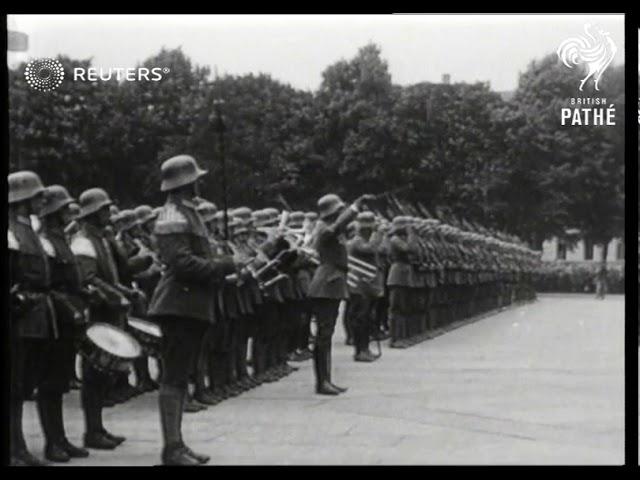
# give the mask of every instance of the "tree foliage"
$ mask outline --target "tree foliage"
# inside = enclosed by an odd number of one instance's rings
[[[122,206],[163,201],[159,191],[161,163],[174,154],[191,153],[210,173],[203,185],[203,195],[217,203],[222,203],[222,163],[218,133],[213,129],[214,102],[221,100],[226,130],[224,138],[229,205],[276,206],[280,194],[296,208],[313,209],[320,195],[334,191],[348,200],[366,192],[376,193],[405,187],[402,197],[430,208],[443,207],[459,217],[513,233],[539,246],[542,240],[553,235],[563,236],[567,227],[576,227],[595,242],[604,243],[623,232],[624,178],[624,68],[609,68],[602,84],[608,103],[616,104],[616,127],[560,127],[560,109],[577,91],[578,72],[563,67],[553,55],[532,62],[521,78],[513,99],[507,101],[483,83],[393,85],[388,66],[378,46],[370,44],[360,49],[354,58],[336,62],[324,70],[320,87],[314,92],[298,90],[265,74],[212,78],[208,68],[194,65],[180,49],[160,51],[140,66],[165,66],[171,70],[160,82],[64,82],[58,90],[44,95],[30,90],[23,78],[24,65],[9,72],[10,171],[29,168],[38,172],[46,184],[65,184],[75,196],[94,185],[104,187]],[[90,67],[91,61],[59,57],[68,74],[74,66]]]

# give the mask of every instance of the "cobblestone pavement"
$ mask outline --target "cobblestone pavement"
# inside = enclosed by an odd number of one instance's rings
[[[536,303],[516,307],[467,325],[406,350],[383,349],[383,358],[372,364],[353,363],[351,347],[344,346],[342,329],[338,327],[334,341],[334,382],[350,387],[347,393],[334,398],[314,395],[311,362],[303,362],[299,371],[276,383],[267,384],[197,414],[185,414],[185,439],[194,450],[212,455],[211,464],[619,464],[624,462],[624,298],[612,295],[602,302],[585,295],[542,295]],[[161,446],[156,391],[106,411],[105,423],[112,432],[127,436],[128,440],[114,452],[93,451],[88,459],[74,461],[73,465],[157,465]],[[65,396],[65,415],[71,441],[80,442],[83,426],[77,391]],[[25,408],[25,430],[31,450],[40,456],[43,442],[33,402]]]

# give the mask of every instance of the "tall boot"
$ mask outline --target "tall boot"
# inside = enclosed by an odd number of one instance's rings
[[[347,304],[346,311],[343,316],[343,325],[345,332],[345,344],[349,346],[354,345],[354,329],[352,319],[352,310],[351,305]]]
[[[148,357],[144,355],[134,361],[134,367],[136,374],[136,378],[137,382],[136,387],[137,392],[140,394],[154,390],[154,386],[151,380],[148,364]]]
[[[185,390],[181,398],[181,402],[179,411],[178,428],[181,436],[182,444],[186,451],[188,455],[195,459],[199,464],[204,464],[209,463],[210,457],[206,455],[194,452],[191,448],[187,446],[182,439],[181,432],[184,409],[184,405],[187,400],[188,394],[188,390]]]
[[[390,318],[390,347],[395,348],[399,347],[399,341],[398,316],[391,313]]]
[[[325,376],[329,384],[336,390],[340,393],[346,392],[349,388],[338,386],[332,383],[331,379],[332,359],[332,346],[330,343],[324,352],[325,362],[326,367],[325,368]]]
[[[207,353],[206,360],[208,367],[209,388],[207,392],[211,394],[210,396],[219,402],[223,400],[220,389],[220,380],[219,375],[217,369],[217,359],[214,351],[211,348]]]
[[[401,346],[406,347],[407,345],[407,315],[403,314],[399,315],[397,323],[399,341]]]
[[[106,431],[104,428],[102,418],[102,403],[103,393],[100,386],[84,381],[81,390],[81,399],[85,420],[85,427],[84,444],[86,448],[105,450],[112,450],[116,448],[119,443],[105,435]]]
[[[216,392],[222,400],[230,398],[230,395],[227,388],[227,377],[226,352],[214,351],[213,356],[214,380],[216,387]]]
[[[264,340],[261,333],[257,333],[253,338],[252,347],[253,373],[254,378],[258,384],[263,384],[265,377],[265,361]]]
[[[360,324],[355,324],[353,330],[353,344],[355,352],[354,358],[358,357],[362,350],[362,329]]]
[[[44,451],[44,455],[47,460],[58,463],[66,463],[71,459],[60,442],[60,435],[56,428],[59,423],[55,417],[63,415],[61,411],[57,411],[56,396],[61,396],[61,394],[47,391],[39,391],[36,402],[45,441]]]
[[[181,421],[185,392],[177,388],[161,384],[159,398],[159,408],[164,444],[161,456],[163,465],[195,466],[200,464],[194,457],[190,456],[182,441],[181,428]]]
[[[242,335],[238,342],[237,346],[236,357],[236,369],[238,378],[242,380],[248,377],[247,361],[248,339],[246,335]]]
[[[22,424],[23,414],[23,400],[12,400],[10,424],[10,461],[12,466],[46,466],[47,464],[34,456],[29,452],[24,437]]]
[[[309,351],[309,340],[311,336],[311,315],[305,313],[303,327],[300,332],[299,344],[299,348],[303,351]]]
[[[207,361],[207,351],[206,346],[203,346],[197,358],[197,365],[195,369],[194,382],[195,386],[194,391],[194,396],[198,402],[205,404],[213,404],[211,398],[209,398],[206,382],[208,362]]]
[[[374,355],[373,355],[369,349],[369,336],[368,327],[365,323],[365,325],[359,325],[354,329],[354,333],[357,332],[355,339],[356,351],[354,358],[355,361],[360,362],[368,362],[366,363],[374,362],[378,358]]]
[[[328,381],[326,373],[326,360],[324,352],[324,349],[316,344],[314,351],[314,365],[316,377],[316,393],[323,395],[338,395],[340,392],[331,385]]]
[[[64,423],[63,402],[63,398],[62,394],[58,394],[52,397],[53,402],[51,407],[53,414],[54,425],[53,425],[56,437],[59,443],[71,459],[72,458],[85,458],[89,456],[89,452],[87,450],[74,445],[67,439]]]

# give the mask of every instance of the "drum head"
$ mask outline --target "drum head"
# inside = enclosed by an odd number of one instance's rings
[[[127,333],[116,327],[108,324],[98,323],[91,326],[87,329],[87,337],[96,345],[105,351],[121,358],[135,358],[140,356],[142,352],[141,347],[137,340]]]
[[[129,326],[137,330],[139,330],[149,335],[160,338],[162,335],[160,327],[148,321],[132,317],[128,317],[128,322]]]

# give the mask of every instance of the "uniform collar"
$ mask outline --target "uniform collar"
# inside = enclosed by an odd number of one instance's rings
[[[171,203],[176,205],[180,205],[188,208],[194,210],[196,210],[197,205],[192,201],[194,200],[183,198],[178,198],[173,195],[169,195],[167,198],[167,203]]]
[[[91,235],[100,237],[104,237],[105,235],[104,229],[102,229],[96,226],[89,223],[85,223],[82,227],[82,230],[86,233]]]
[[[44,227],[44,225],[41,231],[41,234],[46,237],[59,237],[63,238],[65,237],[65,233],[63,228],[59,227],[52,227],[50,226]]]

